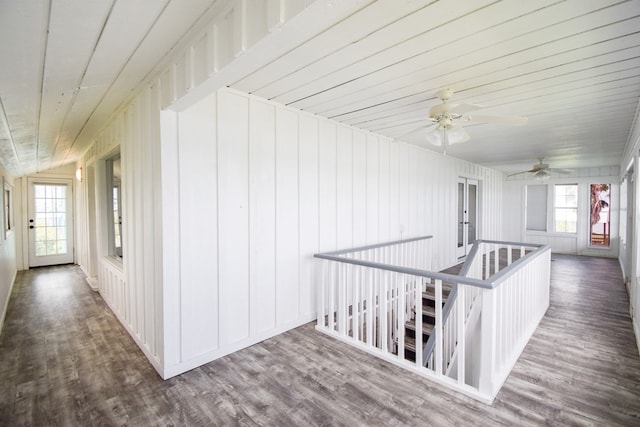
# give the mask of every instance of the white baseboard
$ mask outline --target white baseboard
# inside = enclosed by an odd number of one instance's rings
[[[92,291],[97,292],[99,291],[98,282],[98,281],[97,277],[88,277],[87,275],[86,280]]]
[[[4,304],[4,306],[1,313],[0,314],[0,335],[2,334],[3,326],[4,326],[4,322],[8,308],[9,301],[11,298],[12,291],[15,284],[15,282],[17,275],[17,270],[13,273],[13,277],[11,281],[11,284],[8,291],[7,298]]]

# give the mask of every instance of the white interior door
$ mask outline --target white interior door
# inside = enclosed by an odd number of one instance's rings
[[[457,256],[460,258],[465,257],[469,252],[473,244],[477,240],[478,208],[478,181],[471,179],[460,177],[458,179],[458,195],[457,218],[458,229],[457,232]]]
[[[72,179],[29,179],[28,186],[28,216],[29,238],[29,266],[32,267],[74,263],[73,230],[72,187]]]

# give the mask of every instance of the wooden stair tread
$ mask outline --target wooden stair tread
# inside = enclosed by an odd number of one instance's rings
[[[415,353],[416,349],[415,339],[408,337],[405,336],[405,350],[409,350]]]
[[[422,331],[423,335],[428,334],[426,335],[430,335],[435,325],[428,323],[423,322],[422,325]],[[415,332],[415,322],[414,322],[408,321],[410,322],[406,322],[405,327],[406,330],[410,330]]]
[[[431,288],[426,289],[428,290],[422,292],[422,298],[425,299],[431,300],[435,300],[435,290]],[[446,300],[450,293],[450,290],[447,290],[443,289],[442,292],[442,297],[443,301]]]

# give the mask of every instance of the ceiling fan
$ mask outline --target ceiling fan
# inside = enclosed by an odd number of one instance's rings
[[[528,173],[532,174],[534,178],[543,180],[549,178],[552,172],[563,174],[568,174],[574,171],[570,169],[564,169],[550,168],[549,164],[543,163],[544,157],[538,157],[539,163],[532,166],[530,170],[513,173],[508,175],[509,177],[521,174]]]
[[[461,125],[462,122],[481,123],[490,123],[514,125],[522,125],[526,124],[528,119],[523,117],[474,115],[467,115],[468,112],[484,108],[483,106],[477,104],[455,103],[448,102],[455,93],[452,89],[446,88],[437,92],[436,96],[443,102],[430,108],[428,119],[434,123],[428,126],[427,140],[432,144],[438,146],[443,146],[446,151],[446,145],[451,145],[468,141],[471,137]]]

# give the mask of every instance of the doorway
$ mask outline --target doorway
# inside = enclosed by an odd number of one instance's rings
[[[28,183],[29,266],[33,267],[73,263],[74,259],[73,230],[72,186],[72,179],[41,179],[29,178]]]
[[[464,258],[469,252],[477,239],[478,209],[478,180],[461,177],[458,177],[457,226],[457,258]]]

